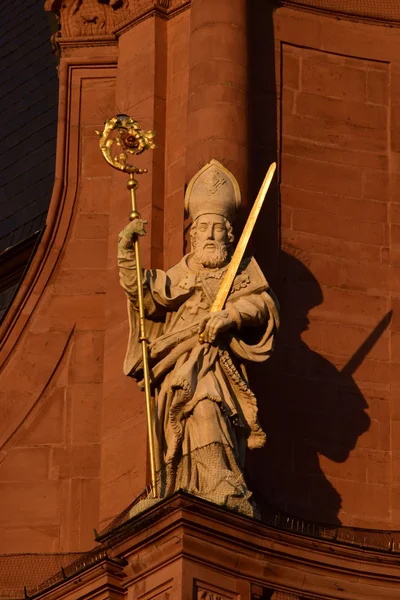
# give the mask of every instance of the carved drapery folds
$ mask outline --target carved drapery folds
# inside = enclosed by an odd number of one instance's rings
[[[56,35],[57,38],[81,38],[111,35],[117,27],[127,22],[150,10],[159,9],[166,12],[171,6],[171,0],[45,0],[45,10],[55,12],[59,21],[60,30]]]

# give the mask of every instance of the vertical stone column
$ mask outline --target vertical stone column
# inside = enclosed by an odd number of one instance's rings
[[[246,0],[193,0],[191,8],[190,31],[190,53],[186,173],[187,182],[199,168],[214,157],[233,171],[244,193],[247,176],[247,58],[246,35]]]

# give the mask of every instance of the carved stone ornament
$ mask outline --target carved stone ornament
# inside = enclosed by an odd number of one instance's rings
[[[196,600],[232,600],[232,597],[228,597],[228,596],[201,588],[199,588],[198,587]]]
[[[60,30],[57,37],[69,38],[98,36],[102,36],[111,34],[115,26],[128,17],[130,13],[129,6],[129,0],[45,0],[45,10],[55,12],[59,18]]]
[[[95,38],[113,35],[117,32],[128,28],[134,23],[153,11],[157,11],[166,16],[182,9],[189,4],[190,0],[183,1],[179,0],[45,0],[45,10],[55,12],[59,25],[59,31],[52,38],[52,43],[56,47],[58,40],[63,39],[70,40],[76,38]]]
[[[235,177],[218,161],[212,160],[194,176],[187,189],[185,206],[194,221],[190,232],[193,250],[167,272],[159,270],[143,270],[143,296],[141,302],[145,312],[151,387],[156,484],[157,496],[147,500],[153,502],[181,489],[251,517],[259,517],[258,510],[244,477],[243,467],[246,449],[261,448],[267,439],[257,419],[257,402],[248,382],[244,363],[248,361],[260,362],[268,359],[272,352],[275,334],[279,321],[277,301],[255,259],[249,258],[241,262],[222,309],[210,311],[219,292],[232,255],[234,238],[231,224],[240,206],[240,191]],[[138,291],[134,242],[144,233],[143,222],[136,218],[120,233],[118,249],[120,280],[128,298],[130,337],[124,368],[124,373],[134,378],[143,387],[143,361],[139,342]],[[197,598],[215,600],[221,596],[203,590]],[[133,507],[131,517],[145,507]]]

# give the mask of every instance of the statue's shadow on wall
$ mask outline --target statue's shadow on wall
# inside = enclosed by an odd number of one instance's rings
[[[345,463],[361,434],[368,430],[371,422],[366,412],[368,405],[353,377],[354,371],[361,363],[390,322],[391,313],[387,314],[366,338],[364,343],[341,370],[320,354],[308,347],[300,336],[309,327],[308,312],[324,301],[320,284],[300,259],[281,251],[278,277],[275,283],[276,291],[281,301],[281,327],[274,355],[266,364],[250,369],[252,387],[258,399],[260,421],[267,435],[267,443],[263,450],[248,453],[247,469],[250,487],[254,490],[261,511],[269,511],[271,505],[297,517],[340,525],[338,516],[341,506],[341,497],[320,467],[320,454],[335,463]],[[331,474],[346,477],[346,468],[332,467]]]
[[[354,372],[390,322],[391,314],[386,315],[370,334],[363,345],[341,371],[326,358],[311,349],[302,341],[302,333],[309,327],[308,312],[323,301],[323,294],[319,283],[301,259],[297,250],[290,250],[290,254],[281,250],[278,172],[269,192],[251,241],[251,249],[281,302],[281,328],[273,357],[263,364],[249,367],[250,381],[258,400],[260,420],[267,435],[267,443],[264,449],[247,453],[246,476],[262,513],[266,516],[270,505],[298,517],[340,525],[341,496],[321,469],[319,455],[325,456],[333,462],[330,475],[347,478],[344,464],[355,447],[359,436],[369,428],[370,420],[366,412],[367,403],[353,377]],[[277,106],[277,89],[276,54],[279,50],[274,39],[273,11],[279,5],[279,0],[247,0],[248,54],[248,107],[249,143],[248,158],[249,170],[247,207],[252,204],[269,165],[276,160],[279,152],[277,134],[280,130]],[[246,219],[243,214],[237,228],[238,234]]]

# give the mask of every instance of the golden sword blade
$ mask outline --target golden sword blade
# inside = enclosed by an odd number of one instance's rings
[[[223,279],[213,304],[210,310],[211,313],[223,310],[224,306],[229,294],[233,282],[236,276],[239,267],[244,255],[246,248],[252,233],[259,214],[276,169],[276,164],[274,161],[269,168],[250,213],[243,231]],[[200,344],[204,342],[204,337],[202,332],[199,337]]]

